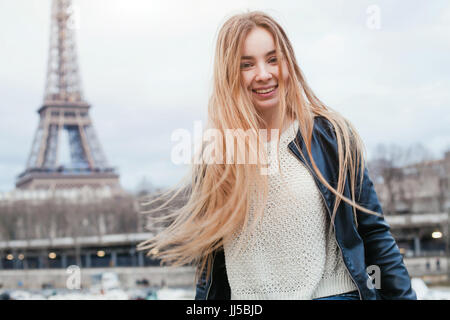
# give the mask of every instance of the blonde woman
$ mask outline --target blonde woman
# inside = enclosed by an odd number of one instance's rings
[[[385,220],[372,183],[365,167],[363,143],[355,129],[345,118],[322,103],[307,84],[298,64],[292,46],[283,29],[274,19],[264,12],[254,11],[231,16],[223,25],[218,34],[214,67],[213,91],[209,101],[208,126],[223,134],[213,145],[215,161],[195,163],[189,176],[189,197],[187,203],[167,216],[156,218],[155,222],[171,222],[167,227],[152,238],[138,245],[138,249],[145,250],[172,266],[193,264],[198,268],[195,279],[197,299],[416,299],[407,270],[395,241]],[[235,153],[235,145],[225,138],[227,130],[231,132],[246,132],[249,138],[244,140],[246,160],[256,155],[257,162],[220,161]],[[156,212],[186,189],[179,188],[164,205],[148,212]],[[200,155],[204,155],[206,148],[201,148]]]

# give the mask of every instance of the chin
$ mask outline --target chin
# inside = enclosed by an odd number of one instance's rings
[[[261,112],[263,112],[275,109],[278,107],[278,103],[276,102],[271,102],[270,104],[268,103],[266,104],[254,103],[255,107]]]

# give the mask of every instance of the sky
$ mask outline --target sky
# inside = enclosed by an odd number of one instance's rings
[[[171,163],[171,150],[176,144],[171,138],[171,133],[180,128],[193,132],[195,120],[206,124],[208,100],[211,88],[215,42],[219,28],[228,16],[248,10],[262,10],[273,16],[285,30],[294,47],[297,60],[311,88],[324,103],[341,113],[353,123],[361,135],[370,158],[379,143],[405,146],[421,143],[438,159],[450,146],[450,2],[446,0],[421,1],[309,0],[246,1],[178,0],[74,0],[78,60],[84,97],[91,104],[90,115],[108,162],[118,170],[122,187],[133,192],[144,179],[156,188],[176,185],[187,171],[188,166]],[[51,0],[0,0],[0,193],[14,189],[16,177],[24,170],[39,119],[37,112],[43,101],[48,54]]]

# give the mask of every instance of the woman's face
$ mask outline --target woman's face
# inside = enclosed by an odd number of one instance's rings
[[[249,33],[245,39],[241,56],[240,67],[241,72],[242,84],[245,90],[249,90],[249,93],[256,108],[263,113],[273,111],[278,107],[279,101],[278,87],[279,75],[279,64],[283,69],[283,79],[287,84],[288,75],[287,66],[284,58],[281,64],[277,60],[274,41],[270,32],[263,28],[259,27],[254,27]]]

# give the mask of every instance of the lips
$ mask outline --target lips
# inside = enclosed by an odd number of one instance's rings
[[[268,86],[257,88],[252,89],[252,91],[256,93],[257,90],[265,90],[273,88],[276,89],[278,87],[278,83],[277,85]]]

